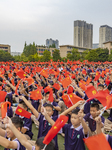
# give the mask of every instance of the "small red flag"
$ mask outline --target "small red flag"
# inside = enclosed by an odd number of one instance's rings
[[[43,70],[39,73],[46,78],[50,77],[49,76],[47,71],[45,70]]]
[[[2,119],[6,117],[7,115],[7,106],[9,103],[9,109],[11,105],[11,103],[7,101],[8,102],[5,102],[1,103],[1,109]]]
[[[58,90],[60,89],[60,85],[58,83],[54,83],[53,87]]]
[[[31,90],[31,95],[30,96],[33,100],[37,100],[42,99],[41,88],[36,89],[38,90],[32,91]]]
[[[72,82],[70,78],[71,77],[67,77],[62,81],[61,82],[62,84],[64,88],[65,88],[71,84]]]
[[[49,94],[49,99],[47,99],[51,102],[53,102],[54,98],[53,95],[53,91],[51,90]]]
[[[85,92],[87,94],[88,98],[90,98],[94,96],[97,92],[97,91],[93,85],[89,85],[85,87],[87,88]]]
[[[86,91],[86,87],[85,84],[83,84],[80,80],[79,84],[80,88],[81,88],[85,91]]]
[[[15,94],[18,95],[18,92],[17,91],[21,80],[19,80],[15,90]]]
[[[24,117],[29,119],[30,118],[32,114],[18,106],[16,109],[15,113],[18,115],[23,116],[24,116]]]
[[[16,73],[21,79],[26,77],[26,75],[23,70],[21,70]]]
[[[93,136],[90,137],[86,139],[83,139],[89,150],[111,150],[111,148],[103,133]]]
[[[43,143],[47,145],[50,143],[53,138],[57,135],[60,130],[65,124],[68,120],[68,117],[67,117],[63,115],[61,115],[56,121],[55,123],[49,131],[45,137]]]
[[[0,102],[4,102],[5,100],[5,98],[7,94],[5,91],[0,91]]]
[[[32,85],[34,83],[34,79],[32,77],[28,77],[28,78],[23,79],[27,81],[28,81],[28,86]]]

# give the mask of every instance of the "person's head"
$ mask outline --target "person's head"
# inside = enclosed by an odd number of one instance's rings
[[[48,101],[50,92],[49,91],[45,93],[45,100]]]
[[[36,150],[42,150],[44,148],[45,144],[43,143],[44,137],[42,137],[38,139],[37,140],[35,144],[36,146]],[[55,143],[53,139],[47,146],[45,149],[46,150],[55,150]]]
[[[78,114],[80,110],[78,109],[74,109],[71,114],[71,122],[73,126],[77,126],[80,125],[80,122]]]
[[[97,103],[93,103],[92,105],[91,103],[90,110],[90,114],[91,114],[93,118],[95,118],[97,114],[96,114],[98,110],[99,112],[99,104]]]
[[[18,106],[25,110],[27,110],[27,106],[23,100],[21,101],[20,101]]]
[[[53,105],[49,104],[47,104],[44,106],[46,110],[46,112],[50,117],[52,116],[54,112],[53,109]]]
[[[0,78],[0,82],[3,82],[3,78],[1,76]],[[0,83],[0,86],[2,86],[2,83]]]
[[[10,92],[11,90],[11,88],[9,84],[6,84],[5,87],[6,92]]]
[[[100,91],[104,89],[104,85],[103,84],[99,84],[98,87],[97,91]]]
[[[11,118],[12,122],[16,128],[17,128],[20,132],[23,126],[23,122],[22,119],[17,116]],[[9,138],[14,139],[15,137],[15,136],[10,128],[7,127],[6,130],[8,139]]]

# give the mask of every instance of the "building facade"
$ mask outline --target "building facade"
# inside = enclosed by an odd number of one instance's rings
[[[11,53],[11,46],[10,45],[0,44],[0,50],[7,51],[5,52]]]
[[[95,49],[97,49],[99,47],[99,43],[93,43],[93,44],[92,48]]]
[[[74,21],[74,46],[80,47],[91,48],[92,48],[93,38],[93,25],[91,24],[86,23],[86,21],[76,20],[78,21]]]
[[[112,49],[112,41],[107,41],[109,42],[104,42],[103,44],[103,48],[107,48],[109,51],[109,55]]]
[[[23,53],[19,52],[11,52],[11,55],[14,56],[18,56],[19,54],[19,56]]]
[[[78,52],[81,54],[83,51],[88,50],[92,50],[87,48],[81,47],[79,47],[71,45],[61,45],[60,48],[60,56],[62,57],[66,57],[68,53],[72,53],[70,52],[74,49],[72,48],[78,49]]]
[[[43,55],[43,53],[46,49],[47,50],[51,52],[51,56],[53,56],[53,53],[56,48],[49,48],[45,46],[37,46],[36,48],[38,55]]]
[[[53,40],[50,38],[51,39],[46,39],[46,45],[49,49],[49,46],[52,46],[52,44],[55,44],[56,49],[60,48],[59,47],[59,41],[57,40]]]
[[[102,48],[103,48],[103,43],[105,42],[112,41],[112,27],[111,27],[107,25],[102,25],[104,26],[100,26],[99,31],[99,47]]]

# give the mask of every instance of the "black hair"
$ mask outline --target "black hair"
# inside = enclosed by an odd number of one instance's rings
[[[98,111],[100,108],[98,103],[94,103],[90,105],[90,108],[93,107],[95,107]]]
[[[18,103],[21,104],[22,104],[24,108],[27,108],[27,106],[23,100]]]
[[[38,139],[37,140],[35,144],[39,147],[39,150],[42,150],[44,148],[45,144],[43,143],[44,137],[42,137]],[[56,150],[55,147],[55,143],[53,139],[47,146],[45,149],[46,150]]]
[[[89,82],[94,86],[94,82],[93,81]]]
[[[20,131],[22,129],[23,125],[23,120],[17,116],[11,118],[12,122],[15,126],[16,128],[20,127]]]
[[[99,84],[98,87],[100,87],[104,88],[104,85],[103,84]]]
[[[4,85],[11,88],[9,84]]]
[[[0,78],[0,82],[3,82],[3,78],[1,76]]]
[[[72,114],[74,114],[78,115],[78,111],[79,113],[80,109],[74,109],[72,112]]]
[[[110,92],[112,88],[112,85],[110,83],[107,88]]]
[[[45,93],[45,96],[50,93],[49,91]]]
[[[53,105],[51,104],[47,104],[43,107],[51,107],[53,111]]]

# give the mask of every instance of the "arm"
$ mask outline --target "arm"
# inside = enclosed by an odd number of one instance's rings
[[[27,129],[23,127],[22,127],[21,131],[23,134],[26,133]]]
[[[24,147],[26,147],[27,150],[32,150],[32,146],[28,141],[26,137],[19,131],[19,129],[18,131],[12,123],[10,118],[8,118],[8,122],[7,127],[9,127],[17,138]],[[16,148],[18,147],[14,148],[12,149],[18,149]],[[1,141],[1,140],[0,139],[0,141]],[[10,141],[9,140],[9,142],[10,142]]]
[[[4,129],[0,128],[0,136],[1,136],[5,137],[6,133],[6,131]]]
[[[66,110],[62,113],[59,115],[66,115],[77,107],[85,101],[78,101],[78,102]]]
[[[32,112],[36,117],[37,119],[39,114],[38,112],[28,101],[24,96],[20,96],[20,100],[21,98],[30,109]]]
[[[83,127],[84,131],[84,134],[87,135],[89,130],[87,125],[83,118],[83,114],[84,116],[83,111],[84,110],[80,110],[78,114],[79,116],[79,118]]]
[[[100,118],[99,116],[95,118],[96,122],[96,128],[97,134],[98,134],[102,133],[101,128],[102,125],[101,120],[101,116]]]
[[[16,88],[15,86],[13,86],[7,79],[6,83],[10,85],[10,86],[15,92]]]
[[[0,145],[8,149],[17,149],[18,145],[16,141],[10,141],[5,138],[1,136],[0,137]]]
[[[45,116],[46,120],[51,124],[52,127],[54,125],[55,121],[49,117],[49,116],[46,112],[45,108],[43,106],[41,109],[41,113]]]

